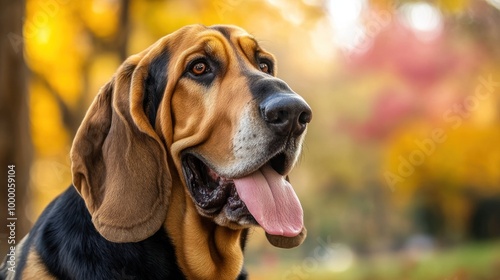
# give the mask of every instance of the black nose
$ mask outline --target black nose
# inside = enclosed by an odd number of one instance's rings
[[[295,94],[274,94],[265,99],[260,105],[261,115],[266,122],[269,128],[279,135],[287,136],[288,135],[293,135],[297,136],[303,133],[307,124],[312,120],[312,113],[310,107],[302,98]]]

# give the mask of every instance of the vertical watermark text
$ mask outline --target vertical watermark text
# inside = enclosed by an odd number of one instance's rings
[[[7,242],[9,245],[7,256],[7,260],[8,270],[14,272],[16,267],[16,223],[17,219],[16,214],[16,169],[15,165],[8,165],[7,168],[7,209],[8,213],[7,217],[6,226],[8,229],[8,237]]]

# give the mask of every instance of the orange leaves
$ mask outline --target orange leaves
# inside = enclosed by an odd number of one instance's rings
[[[398,192],[409,193],[408,198],[415,192],[417,188],[427,184],[436,184],[435,188],[440,188],[445,193],[461,194],[465,189],[472,189],[484,194],[488,194],[500,191],[498,184],[500,180],[500,148],[497,144],[500,140],[500,127],[477,127],[470,123],[466,123],[455,129],[449,126],[435,127],[423,124],[409,126],[403,131],[396,135],[388,147],[386,156],[385,171],[400,178],[394,181],[393,189]],[[434,133],[439,128],[440,136],[436,138]]]

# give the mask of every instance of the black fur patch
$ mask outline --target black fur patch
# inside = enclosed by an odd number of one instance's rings
[[[160,55],[152,60],[149,66],[148,71],[148,75],[144,82],[144,87],[145,91],[144,95],[143,104],[144,111],[149,120],[151,125],[154,127],[158,108],[161,101],[163,97],[167,82],[168,76],[167,70],[170,57],[170,53],[165,49]]]
[[[216,30],[220,32],[228,41],[232,41],[230,39],[231,35],[229,34],[231,34],[228,28],[223,26],[217,25],[210,27],[210,29]]]

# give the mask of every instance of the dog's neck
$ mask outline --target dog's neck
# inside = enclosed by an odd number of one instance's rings
[[[165,227],[176,249],[177,262],[188,279],[212,279],[223,280],[228,279],[235,280],[240,273],[243,265],[243,253],[242,238],[244,239],[246,234],[246,230],[235,230],[220,226],[205,218],[199,215],[194,204],[186,194],[185,188],[178,176],[172,177],[172,194],[166,221]]]

